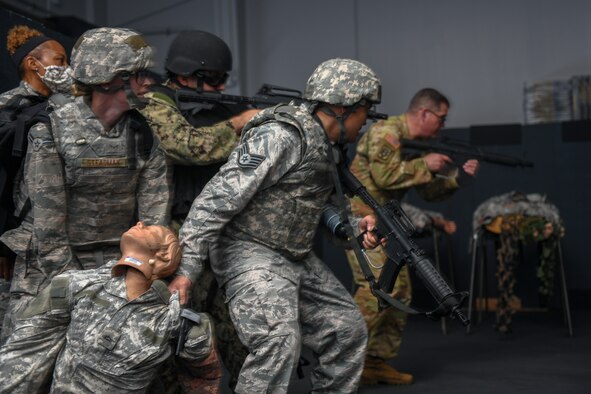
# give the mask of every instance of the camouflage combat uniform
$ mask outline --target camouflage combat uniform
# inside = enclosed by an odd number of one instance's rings
[[[49,286],[36,297],[17,321],[15,330],[0,351],[0,356],[3,361],[0,367],[0,392],[7,392],[28,394],[41,391],[53,374],[51,392],[92,393],[145,393],[162,363],[172,354],[170,340],[177,335],[180,321],[180,306],[177,294],[171,297],[166,284],[159,280],[155,281],[147,291],[136,299],[128,301],[124,275],[111,278],[111,267],[117,261],[111,261],[99,269],[69,272],[55,277]],[[206,359],[213,350],[211,324],[207,315],[201,314],[201,324],[191,328],[180,356],[187,363],[195,365]],[[203,394],[211,391],[195,391]]]
[[[178,231],[189,212],[191,205],[206,184],[218,171],[236,146],[238,137],[233,128],[226,120],[245,108],[238,106],[231,108],[220,104],[203,108],[201,103],[181,111],[175,102],[173,86],[169,83],[163,87],[158,86],[144,96],[149,99],[147,106],[141,111],[158,137],[170,163],[174,166],[174,199],[172,207],[172,227]],[[215,321],[217,345],[224,363],[230,374],[230,386],[234,386],[248,351],[238,337],[227,310],[223,295],[207,262],[192,292],[192,308],[210,313]]]
[[[455,179],[435,177],[429,170],[422,156],[406,161],[402,154],[400,140],[409,137],[409,130],[405,114],[376,123],[362,136],[357,145],[357,151],[350,170],[381,205],[393,199],[400,201],[409,188],[414,187],[418,194],[427,200],[442,199],[452,194],[458,185]],[[396,356],[400,346],[402,333],[406,324],[407,314],[391,307],[378,311],[378,302],[371,292],[353,252],[347,250],[347,257],[353,273],[355,283],[358,287],[354,297],[365,318],[369,330],[368,356],[383,359],[390,359]],[[407,304],[411,302],[411,284],[407,265],[403,266],[394,286],[392,296]],[[352,213],[357,217],[362,217],[372,212],[357,196],[351,202]],[[374,267],[381,267],[386,259],[381,247],[366,252]],[[375,277],[379,276],[380,268],[371,267]]]
[[[323,128],[311,116],[310,103],[297,106],[279,106],[262,111],[245,126],[240,143],[227,162],[197,198],[180,232],[183,257],[178,273],[192,279],[197,277],[208,254],[218,282],[224,289],[232,318],[242,342],[248,346],[250,352],[241,371],[236,392],[241,393],[286,392],[291,376],[297,365],[302,344],[310,347],[319,358],[319,364],[312,374],[313,390],[343,393],[355,392],[361,375],[367,334],[362,318],[349,294],[324,263],[310,250],[323,207],[333,191],[327,154],[328,144]]]
[[[238,141],[238,137],[233,128],[221,119],[210,118],[206,115],[202,122],[192,121],[191,116],[184,116],[171,96],[174,92],[171,87],[171,93],[167,94],[166,90],[157,90],[147,93],[144,97],[148,99],[148,103],[141,111],[158,137],[167,156],[175,165],[194,166],[202,166],[214,163],[225,162],[235,147]],[[224,115],[225,119],[234,115],[231,111]],[[208,125],[196,125],[192,123],[211,123]]]
[[[34,90],[31,85],[24,81],[21,81],[19,85],[15,88],[0,94],[0,111],[14,96],[39,96],[39,93]]]
[[[127,114],[109,131],[105,130],[90,108],[84,97],[61,106],[51,113],[51,131],[44,123],[32,127],[29,133],[29,144],[24,170],[24,186],[30,199],[30,210],[25,195],[16,201],[17,211],[27,212],[24,220],[19,227],[4,234],[0,239],[18,255],[11,290],[10,314],[5,317],[4,328],[11,326],[13,316],[25,307],[29,299],[38,293],[52,277],[69,269],[85,269],[94,268],[119,255],[119,237],[137,218],[148,224],[167,224],[169,220],[170,194],[169,189],[169,175],[164,154],[155,139],[148,153],[144,134],[132,126],[131,115]],[[3,330],[4,337],[11,332]]]
[[[26,81],[21,81],[19,86],[4,93],[0,94],[0,110],[12,99],[17,96],[40,96]],[[10,297],[9,288],[10,290],[10,282],[3,278],[0,278],[0,323],[3,321]],[[0,257],[3,257],[3,250],[4,246],[0,244]],[[13,212],[7,212],[2,215],[10,216]],[[0,207],[0,211],[4,211],[5,207]],[[5,228],[0,227],[3,231]]]

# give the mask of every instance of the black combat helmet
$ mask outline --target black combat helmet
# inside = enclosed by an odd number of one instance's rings
[[[179,33],[173,41],[169,49],[165,67],[168,71],[174,74],[184,76],[190,76],[201,70],[206,71],[220,71],[227,72],[232,69],[232,56],[228,45],[220,38],[208,32],[194,30],[196,31],[187,31]]]

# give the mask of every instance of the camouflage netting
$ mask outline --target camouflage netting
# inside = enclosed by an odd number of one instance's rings
[[[516,192],[512,192],[491,198],[480,205],[475,212],[473,224],[475,229],[482,226],[488,231],[499,235],[499,242],[496,253],[498,262],[497,271],[499,299],[497,314],[496,329],[502,332],[507,332],[511,330],[512,316],[515,312],[510,301],[515,297],[514,290],[516,282],[514,271],[518,263],[519,243],[538,243],[539,249],[539,265],[536,272],[540,283],[539,288],[540,300],[546,300],[553,293],[554,277],[559,239],[564,236],[564,224],[560,218],[558,209],[552,204],[546,201],[546,197],[539,194],[527,194]]]

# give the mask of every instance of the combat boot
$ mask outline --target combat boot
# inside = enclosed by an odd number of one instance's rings
[[[366,357],[364,368],[362,375],[361,382],[362,385],[380,384],[403,385],[407,385],[413,383],[413,377],[411,374],[403,373],[388,365],[383,359],[372,357]]]

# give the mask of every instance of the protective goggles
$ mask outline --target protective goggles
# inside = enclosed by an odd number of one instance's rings
[[[205,83],[213,87],[216,87],[226,83],[228,79],[229,75],[227,72],[209,71],[204,70],[200,70],[195,73],[196,77],[200,79]]]

